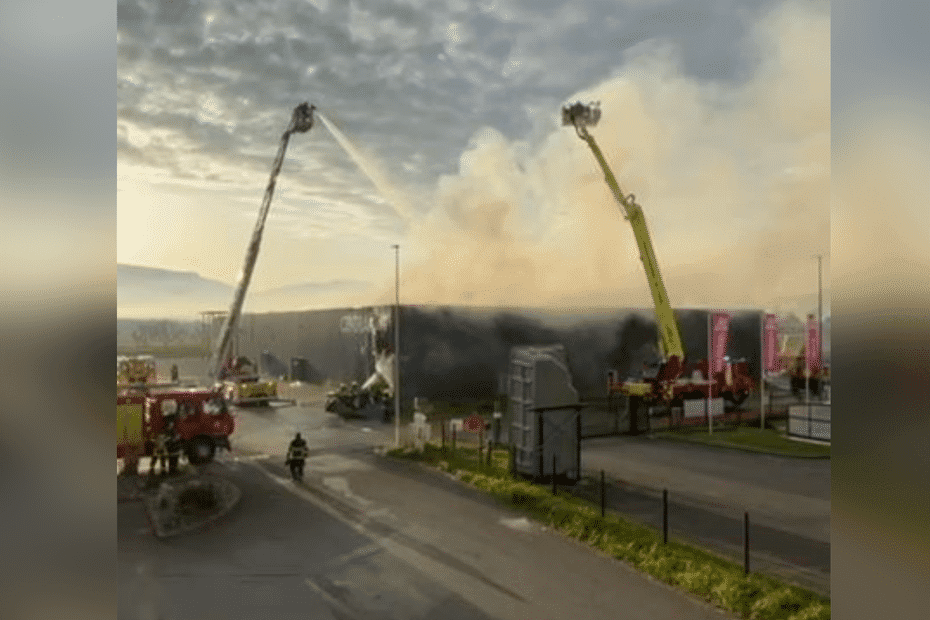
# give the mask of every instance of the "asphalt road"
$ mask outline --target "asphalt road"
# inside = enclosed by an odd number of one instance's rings
[[[606,501],[610,507],[661,529],[662,521],[661,491],[669,490],[669,525],[671,534],[693,542],[741,562],[743,555],[743,514],[748,511],[750,519],[750,568],[771,572],[788,580],[826,595],[830,594],[830,459],[789,458],[732,450],[717,449],[693,444],[626,436],[583,440],[582,467],[595,481],[582,492],[599,501],[599,471],[604,470],[611,481]]]
[[[371,446],[393,436],[390,427],[348,424],[318,409],[304,406],[273,410],[239,411],[233,454],[208,467],[213,473],[226,476],[242,490],[241,502],[222,520],[203,530],[160,542],[152,536],[142,504],[130,502],[118,504],[119,618],[144,618],[142,606],[160,607],[164,618],[180,619],[395,618],[477,619],[482,618],[621,618],[638,619],[730,617],[689,596],[654,581],[616,561],[526,521],[445,476],[404,463],[391,462],[372,454]],[[282,454],[295,430],[305,435],[312,450],[304,485],[287,480]]]

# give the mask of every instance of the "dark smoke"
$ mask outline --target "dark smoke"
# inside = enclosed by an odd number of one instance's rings
[[[747,312],[746,313],[734,314],[730,323],[730,333],[727,354],[733,359],[746,359],[750,376],[757,377],[761,366],[761,334],[760,313]]]
[[[616,369],[623,376],[639,374],[644,364],[657,362],[657,332],[654,317],[650,312],[617,311],[615,315],[577,313],[576,320],[531,310],[491,311],[466,308],[404,306],[401,315],[402,398],[406,402],[416,396],[437,400],[478,402],[492,399],[497,393],[500,375],[507,372],[511,347],[563,344],[575,387],[582,399],[600,399],[606,395],[606,371]],[[311,382],[336,381],[365,381],[373,370],[370,335],[340,333],[340,318],[355,311],[344,309],[247,316],[243,324],[242,353],[254,359],[261,357],[264,371],[277,376],[283,365],[288,371],[292,357],[306,358]],[[759,370],[759,313],[742,313],[733,315],[728,353],[733,358],[745,358],[754,374]],[[676,312],[688,361],[696,362],[707,357],[707,312],[703,310],[681,310]],[[393,325],[378,332],[375,345],[379,351],[393,348]],[[274,360],[263,355],[266,351]]]
[[[642,368],[643,363],[654,361],[657,336],[656,323],[638,314],[631,314],[622,321],[616,331],[613,346],[606,358],[606,364],[602,374],[609,369],[616,369],[624,377]]]

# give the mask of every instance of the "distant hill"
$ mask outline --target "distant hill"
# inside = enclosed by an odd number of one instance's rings
[[[218,281],[204,278],[192,271],[177,271],[139,266],[117,264],[117,307],[119,316],[143,318],[196,318],[200,311],[211,309],[228,309],[232,297],[233,287]]]
[[[121,264],[117,264],[117,311],[120,318],[147,319],[173,319],[196,320],[201,312],[209,310],[228,310],[235,287],[219,281],[205,278],[192,271],[181,271]],[[340,305],[340,297],[363,294],[372,289],[371,282],[353,280],[334,280],[325,282],[310,282],[262,291],[248,290],[244,311],[259,312],[299,310],[314,305]]]

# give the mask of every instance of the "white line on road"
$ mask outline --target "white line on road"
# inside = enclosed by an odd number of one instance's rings
[[[373,544],[360,547],[352,551],[340,556],[328,563],[331,565],[338,566],[375,553],[382,549],[379,545]]]
[[[356,617],[356,613],[337,599],[332,596],[310,579],[308,578],[304,581],[328,603],[339,611],[343,615],[350,617]]]
[[[368,538],[387,552],[481,609],[490,616],[504,620],[523,620],[528,617],[539,617],[538,610],[527,604],[521,603],[469,574],[461,572],[416,551],[387,537],[376,534],[361,523],[344,515],[324,501],[296,485],[290,479],[278,476],[256,463],[250,463],[261,471],[268,477],[292,493],[310,502],[331,516]],[[318,491],[328,495],[327,491]]]

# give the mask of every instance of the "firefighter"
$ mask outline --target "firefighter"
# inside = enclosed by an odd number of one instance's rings
[[[162,476],[168,472],[168,465],[169,453],[167,444],[169,438],[165,432],[161,432],[156,436],[151,462],[150,473],[155,474],[156,466]]]
[[[168,470],[170,475],[174,475],[178,473],[179,466],[182,450],[182,445],[180,439],[177,435],[174,425],[167,426],[168,436],[166,443],[168,454]]]
[[[290,469],[293,480],[303,480],[304,463],[307,456],[307,444],[298,431],[289,445],[287,456],[287,464]]]

